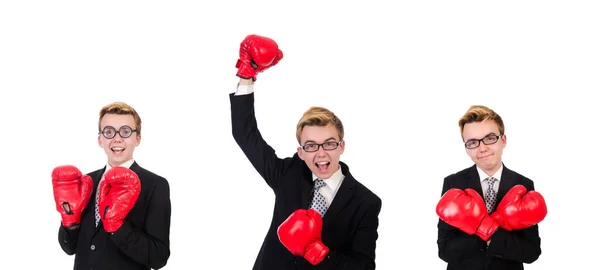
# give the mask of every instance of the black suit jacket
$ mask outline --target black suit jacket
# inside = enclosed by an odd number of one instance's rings
[[[135,161],[129,168],[138,175],[141,182],[141,192],[138,199],[126,218],[121,228],[112,235],[104,231],[101,220],[98,227],[95,226],[95,196],[98,185],[106,167],[88,174],[93,179],[94,189],[90,201],[82,214],[82,221],[79,228],[74,230],[68,230],[61,225],[59,229],[58,239],[61,247],[69,256],[75,254],[74,270],[88,270],[92,269],[101,270],[138,270],[159,269],[165,266],[170,255],[169,240],[171,208],[169,184],[166,179],[142,168]]]
[[[232,129],[235,140],[254,167],[276,194],[275,203],[271,224],[253,268],[255,270],[311,269],[361,270],[375,269],[375,259],[376,241],[378,237],[378,217],[382,203],[380,198],[356,180],[351,174],[347,165],[340,162],[341,169],[345,177],[331,205],[323,218],[322,242],[331,249],[329,254],[320,264],[313,266],[302,257],[292,255],[280,242],[277,235],[277,227],[296,210],[309,208],[311,198],[310,194],[313,187],[312,173],[303,161],[295,154],[290,158],[279,159],[275,152],[263,139],[258,129],[254,109],[254,94],[236,96],[230,95],[232,115]]]
[[[438,223],[438,249],[440,258],[448,263],[447,269],[476,270],[511,270],[524,269],[524,263],[533,263],[541,254],[541,240],[538,233],[538,224],[522,230],[507,231],[500,227],[491,237],[489,247],[482,239],[475,235],[469,235],[456,228],[451,226],[440,219]],[[451,188],[465,189],[470,188],[475,190],[484,198],[479,175],[475,165],[454,174],[447,176],[444,180],[442,195]],[[516,185],[523,185],[528,191],[535,190],[533,181],[503,166],[497,198],[493,210],[494,212],[498,205],[509,190]]]

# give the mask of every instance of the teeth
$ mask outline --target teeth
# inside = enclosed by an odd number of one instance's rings
[[[114,151],[121,151],[125,149],[121,147],[120,147],[115,147],[111,149]]]
[[[317,162],[318,165],[325,165],[329,163],[329,162],[324,161],[322,162]]]

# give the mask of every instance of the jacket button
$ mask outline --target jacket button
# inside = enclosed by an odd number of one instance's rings
[[[95,245],[92,244],[90,247],[91,250],[95,250]]]

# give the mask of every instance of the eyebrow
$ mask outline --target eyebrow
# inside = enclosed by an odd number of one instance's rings
[[[336,138],[332,137],[329,138],[324,141],[324,143],[328,142],[332,140],[336,140]],[[307,140],[305,143],[305,144],[310,143],[316,143],[316,141],[312,140]]]
[[[491,132],[489,133],[483,137],[481,139],[485,138],[491,135],[496,135],[496,134],[495,132]],[[468,139],[467,142],[469,141],[478,140],[480,139],[478,139],[470,138],[472,139]]]

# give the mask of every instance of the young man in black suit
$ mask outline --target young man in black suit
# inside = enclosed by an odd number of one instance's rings
[[[502,154],[507,142],[503,120],[497,113],[485,106],[472,106],[459,121],[460,131],[467,153],[475,164],[469,168],[448,176],[444,180],[441,198],[436,210],[440,219],[438,223],[438,245],[439,257],[448,263],[447,269],[475,270],[483,269],[514,270],[524,268],[523,264],[536,262],[541,253],[541,241],[538,231],[538,223],[542,221],[546,214],[546,207],[543,197],[535,191],[533,181],[507,168],[502,161]]]
[[[141,140],[141,119],[137,112],[126,103],[116,102],[107,105],[101,109],[98,126],[99,130],[98,143],[107,155],[107,165],[103,168],[83,176],[75,166],[68,165],[56,167],[52,174],[54,196],[57,210],[61,215],[62,219],[58,235],[59,244],[66,254],[75,255],[74,270],[103,269],[136,270],[160,269],[165,266],[170,255],[169,241],[171,209],[169,182],[165,179],[139,166],[133,159],[133,152]]]
[[[277,64],[284,55],[272,39],[250,34],[241,44],[237,76],[241,78],[236,92],[230,94],[232,126],[233,135],[238,145],[254,167],[272,189],[276,196],[272,222],[254,265],[253,270],[292,269],[347,269],[360,270],[375,269],[375,255],[379,214],[382,203],[380,198],[356,180],[351,174],[347,165],[339,160],[345,146],[342,121],[333,112],[321,107],[310,108],[302,117],[297,126],[297,140],[300,145],[293,157],[280,159],[271,147],[264,141],[258,128],[255,116],[253,86],[257,74]]]

